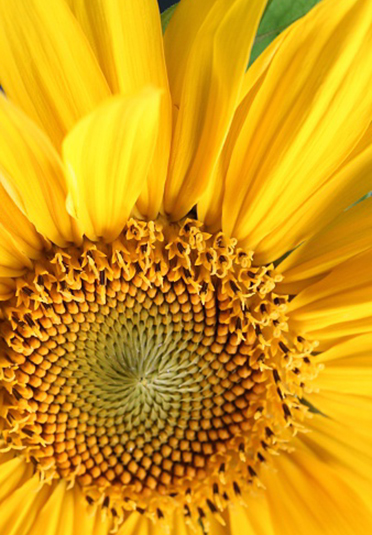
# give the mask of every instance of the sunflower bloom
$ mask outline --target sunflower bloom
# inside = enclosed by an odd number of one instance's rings
[[[5,92],[0,98],[0,383],[0,535],[106,535],[112,531],[125,535],[203,535],[363,535],[372,532],[372,386],[372,198],[356,204],[372,187],[372,0],[325,0],[276,39],[247,72],[246,65],[267,0],[182,0],[163,37],[156,0],[0,0],[0,82]]]

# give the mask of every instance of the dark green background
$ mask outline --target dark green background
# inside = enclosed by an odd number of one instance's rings
[[[175,2],[175,0],[158,0],[158,1],[161,11],[163,11],[167,8],[174,4]]]

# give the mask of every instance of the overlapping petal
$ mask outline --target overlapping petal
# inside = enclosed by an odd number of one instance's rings
[[[283,293],[297,293],[302,289],[329,273],[334,267],[359,253],[371,248],[372,244],[372,198],[368,198],[362,202],[343,212],[332,222],[289,255],[278,267],[278,271],[284,275],[284,281],[279,287]]]
[[[91,111],[100,102],[110,94],[109,89],[92,51],[83,33],[64,0],[21,0],[14,1],[0,0],[0,45],[1,67],[0,82],[8,96],[16,103],[36,122],[43,127],[58,148],[64,135],[82,116]]]
[[[156,218],[161,208],[169,156],[171,129],[171,104],[164,55],[162,32],[158,6],[156,0],[114,0],[108,2],[104,0],[70,0],[72,9],[87,36],[113,92],[129,95],[150,85],[162,89],[161,104],[161,117],[162,123],[148,179],[139,200],[139,211],[148,218]]]
[[[371,268],[372,256],[372,247],[337,266],[325,277],[319,281],[309,286],[297,295],[289,304],[289,312],[291,323],[297,331],[321,342],[321,347],[326,347],[345,337],[371,332],[372,272]]]
[[[77,239],[75,224],[66,211],[65,202],[67,193],[62,162],[58,154],[48,138],[27,116],[2,96],[0,100],[0,120],[2,127],[0,133],[1,152],[0,157],[1,185],[19,210],[14,209],[4,193],[2,195],[7,215],[16,218],[11,222],[2,222],[8,231],[12,231],[15,224],[20,226],[14,233],[14,239],[24,251],[34,256],[33,250],[40,250],[40,242],[32,228],[31,222],[40,234],[57,244],[63,246]]]
[[[196,0],[190,0],[179,5],[165,33],[165,48],[171,93],[175,111],[172,150],[168,177],[166,185],[164,204],[165,212],[175,219],[182,217],[194,206],[206,189],[229,129],[234,112],[239,102],[244,75],[251,47],[266,0],[253,0],[249,3],[244,0],[210,0],[201,3]]]
[[[362,499],[354,487],[344,480],[335,468],[309,451],[304,448],[297,447],[297,450],[288,455],[284,454],[280,456],[275,464],[276,471],[272,470],[268,471],[264,480],[270,510],[275,520],[275,535],[313,535],[318,532],[327,535],[354,535],[358,533],[368,533],[372,528],[372,518]]]
[[[208,227],[211,231],[222,228],[222,208],[225,189],[225,185],[226,177],[235,143],[244,124],[245,119],[249,110],[262,83],[273,58],[286,36],[287,32],[283,32],[259,57],[248,70],[244,77],[239,104],[235,111],[228,133],[218,160],[212,172],[208,185],[199,201],[197,205],[198,216]]]
[[[12,535],[33,535],[42,533],[46,535],[75,535],[79,533],[94,535],[108,535],[110,528],[110,519],[104,516],[99,508],[90,508],[78,485],[68,491],[67,483],[63,481],[41,485],[38,474],[33,474],[33,465],[18,457],[13,457],[9,454],[1,454],[0,463],[0,532]]]
[[[149,88],[135,97],[114,97],[76,125],[66,138],[63,145],[63,154],[66,165],[67,179],[69,190],[69,209],[79,222],[85,235],[94,240],[102,238],[108,241],[114,239],[119,235],[135,204],[145,184],[157,140],[159,125],[160,95],[159,90]]]
[[[372,98],[369,89],[372,79],[371,66],[372,56],[372,6],[370,0],[329,0],[320,4],[288,33],[270,65],[266,76],[246,116],[245,123],[237,138],[226,178],[226,189],[223,204],[223,229],[244,242],[249,247],[256,250],[256,262],[261,263],[274,260],[296,245],[313,232],[310,215],[319,207],[323,212],[334,203],[332,195],[325,195],[327,184],[368,128],[372,111]],[[338,191],[345,190],[352,177],[348,175],[338,176]],[[293,214],[297,214],[296,225],[286,226],[286,232],[282,233],[281,228]],[[368,190],[368,182],[363,186]]]

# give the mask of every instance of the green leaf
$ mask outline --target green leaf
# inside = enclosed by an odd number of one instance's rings
[[[252,51],[250,61],[251,64],[275,38],[292,23],[302,17],[316,5],[321,0],[270,0],[268,4],[260,24]]]
[[[164,33],[176,8],[178,4],[176,2],[176,4],[170,7],[164,11],[161,15],[162,26],[163,32]]]

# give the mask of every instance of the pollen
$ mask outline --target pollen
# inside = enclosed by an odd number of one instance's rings
[[[260,485],[260,466],[281,450],[303,427],[309,408],[302,401],[316,370],[310,359],[314,346],[292,332],[286,316],[287,298],[274,292],[281,278],[272,265],[255,267],[253,253],[239,248],[236,241],[221,234],[208,234],[199,221],[188,219],[178,223],[129,221],[118,239],[111,243],[85,241],[82,246],[63,249],[52,246],[43,259],[17,281],[16,297],[1,306],[1,380],[3,387],[2,411],[4,416],[3,449],[14,450],[32,464],[42,480],[62,478],[82,487],[89,503],[101,503],[119,523],[128,511],[135,509],[157,520],[165,518],[169,510],[179,507],[191,522],[204,523],[207,511],[219,516],[227,502]]]

